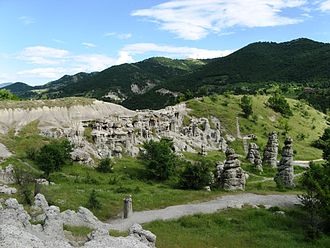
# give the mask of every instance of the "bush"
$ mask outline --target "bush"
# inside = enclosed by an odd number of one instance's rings
[[[4,89],[0,89],[0,101],[3,100],[19,100],[19,98],[15,95],[13,94],[9,91]]]
[[[151,140],[143,144],[144,151],[140,153],[140,159],[144,161],[146,167],[151,177],[157,180],[167,180],[174,173],[178,159],[174,153],[173,142],[169,139],[163,138],[158,142]]]
[[[99,209],[101,208],[101,204],[97,198],[96,192],[95,190],[91,190],[93,191],[91,192],[87,203],[86,206],[89,209],[94,209],[92,210]]]
[[[113,172],[113,163],[111,159],[109,158],[103,158],[105,159],[101,159],[96,169],[98,171],[102,173],[108,173]]]
[[[240,105],[241,107],[245,117],[247,118],[251,115],[253,114],[252,105],[252,98],[245,95],[241,98],[241,102]]]
[[[303,176],[301,181],[302,185],[306,192],[302,195],[299,196],[302,203],[304,207],[307,211],[309,216],[308,222],[307,233],[307,239],[314,239],[318,237],[319,233],[320,223],[322,223],[321,219],[323,219],[323,230],[330,231],[330,161],[327,161],[327,163],[320,165],[315,165],[314,163],[310,163],[310,167]]]
[[[268,99],[268,103],[269,107],[273,109],[273,110],[282,114],[283,116],[288,117],[292,116],[293,115],[291,110],[290,107],[290,106],[284,96],[278,93],[273,93],[275,94]]]
[[[72,150],[72,146],[69,141],[65,139],[66,140],[55,140],[46,145],[41,148],[36,157],[36,160],[38,164],[40,169],[44,171],[46,177],[49,177],[49,174],[55,171],[60,171],[63,165],[69,161],[71,157],[70,154]]]
[[[323,135],[316,141],[312,145],[318,148],[323,150],[323,158],[327,160],[329,160],[330,158],[330,128],[326,128],[324,131]]]
[[[211,169],[210,171],[211,166],[210,162],[206,161],[207,160],[203,160],[196,163],[194,163],[188,162],[185,168],[181,174],[179,180],[179,186],[184,189],[191,189],[198,190],[203,188],[206,186],[210,185],[213,179]]]

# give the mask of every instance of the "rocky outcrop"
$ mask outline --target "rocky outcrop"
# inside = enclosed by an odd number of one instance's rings
[[[282,157],[279,164],[278,165],[277,169],[278,171],[274,178],[275,182],[276,182],[277,186],[282,187],[291,188],[295,186],[294,181],[293,183],[294,175],[294,170],[292,162],[293,162],[293,150],[292,145],[293,141],[292,138],[288,137],[285,141],[284,146],[282,150]]]
[[[17,189],[13,187],[9,187],[6,185],[1,185],[0,183],[0,193],[11,195],[11,194],[15,194],[17,193]]]
[[[0,163],[4,161],[5,159],[9,158],[12,154],[6,147],[6,146],[1,143],[0,144]]]
[[[247,157],[248,161],[254,165],[256,170],[261,172],[262,170],[263,172],[262,166],[262,162],[260,154],[258,145],[254,143],[250,143],[249,145]]]
[[[269,135],[267,144],[264,151],[263,158],[263,164],[271,167],[276,168],[277,164],[278,148],[278,142],[277,133],[274,131],[269,134]]]
[[[11,184],[15,183],[14,170],[14,166],[10,164],[6,168],[2,169],[1,165],[0,168],[0,182],[7,184]]]
[[[13,247],[18,248],[69,248],[73,247],[64,234],[63,228],[63,224],[85,226],[89,226],[95,230],[89,235],[87,241],[79,247],[98,248],[128,248],[132,247],[141,248],[155,247],[156,236],[150,232],[143,230],[140,225],[135,225],[130,229],[129,236],[125,237],[113,237],[109,236],[109,231],[110,225],[101,222],[88,210],[84,208],[80,208],[77,213],[73,212],[67,212],[60,213],[59,207],[53,206],[49,206],[42,195],[37,195],[35,201],[35,207],[37,206],[44,211],[45,216],[41,224],[34,225],[30,223],[31,217],[17,201],[18,200],[12,198],[8,199],[2,204],[0,202],[0,247],[3,248]]]
[[[233,190],[244,190],[246,181],[245,174],[244,170],[240,167],[240,161],[238,160],[238,156],[232,148],[228,148],[226,152],[226,160],[223,167],[222,171],[220,175],[220,187],[226,190],[232,191]],[[219,170],[220,172],[220,167]]]

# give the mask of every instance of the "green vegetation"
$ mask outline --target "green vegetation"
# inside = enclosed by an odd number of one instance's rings
[[[252,98],[245,95],[241,98],[241,103],[240,105],[244,114],[245,117],[247,118],[253,114],[252,103]]]
[[[100,160],[97,167],[96,168],[97,171],[104,173],[108,173],[113,172],[113,161],[109,158],[105,158]]]
[[[86,227],[82,226],[78,226],[64,225],[63,228],[65,230],[71,232],[72,235],[75,236],[82,237],[82,236],[84,237],[91,233],[93,230],[93,229]]]
[[[317,140],[313,143],[314,146],[318,148],[323,150],[323,157],[325,160],[329,160],[330,158],[330,128],[326,128],[324,131],[323,135]]]
[[[79,105],[83,106],[92,104],[94,100],[95,99],[86,98],[72,97],[68,97],[70,98],[65,98],[53,100],[35,100],[13,101],[7,101],[1,102],[0,107],[0,109],[16,108],[25,109],[29,109],[43,107],[70,107]]]
[[[304,227],[305,213],[297,209],[291,209],[285,210],[286,214],[282,216],[274,214],[273,210],[245,208],[241,210],[228,210],[212,214],[200,214],[192,216],[180,218],[179,220],[169,221],[157,221],[144,225],[144,228],[149,230],[157,235],[157,247],[162,248],[186,248],[221,247],[231,248],[242,247],[268,247],[272,248],[285,247],[285,248],[296,247],[308,248],[313,247],[328,247],[330,242],[330,236],[324,236],[318,240],[313,242],[306,242],[304,235]]]
[[[86,207],[92,210],[100,209],[101,208],[101,204],[97,198],[96,191],[93,189],[89,196],[88,201],[86,205]]]
[[[143,144],[144,151],[140,154],[140,159],[144,162],[150,177],[159,180],[167,180],[174,172],[176,168],[177,163],[177,159],[173,149],[173,143],[170,139],[162,138],[159,142],[151,140]]]
[[[214,165],[215,164],[208,162],[210,161],[203,160],[202,161],[194,163],[188,162],[179,177],[179,186],[184,189],[191,189],[198,190],[202,189],[206,186],[211,186],[212,179],[214,178],[211,170],[213,169]]]
[[[11,100],[18,100],[19,98],[17,96],[13,94],[9,91],[4,89],[0,89],[0,101]]]
[[[288,117],[292,116],[292,112],[290,108],[290,106],[284,96],[278,93],[276,93],[268,99],[268,101],[269,107],[270,107],[275,111],[281,113],[283,116]]]
[[[36,155],[36,159],[35,159],[39,167],[42,171],[44,171],[46,177],[48,178],[50,174],[51,173],[55,171],[60,171],[64,165],[70,161],[71,157],[72,146],[68,140],[64,139],[65,140],[53,140],[48,144],[44,145],[37,153]]]

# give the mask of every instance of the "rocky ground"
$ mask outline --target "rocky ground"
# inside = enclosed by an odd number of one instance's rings
[[[156,236],[150,232],[142,229],[141,225],[135,224],[130,227],[129,236],[125,237],[113,237],[109,236],[109,231],[110,225],[101,222],[87,209],[82,207],[76,212],[69,210],[62,212],[55,206],[49,206],[43,195],[37,194],[29,215],[24,209],[23,206],[18,203],[16,199],[10,198],[5,201],[1,198],[0,209],[0,247],[3,248],[59,248],[57,247],[66,248],[73,247],[114,248],[126,248],[131,247],[142,248],[155,247]],[[82,244],[69,239],[63,228],[64,225],[77,226],[86,226],[94,230],[88,237],[84,243]],[[40,223],[38,224],[30,224],[32,223]]]

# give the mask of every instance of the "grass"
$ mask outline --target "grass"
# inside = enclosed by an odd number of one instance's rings
[[[282,147],[286,135],[291,136],[294,140],[294,149],[296,153],[295,160],[307,160],[318,159],[322,157],[322,151],[311,146],[311,143],[323,134],[323,130],[327,127],[325,115],[309,106],[296,100],[288,99],[288,101],[294,114],[291,118],[287,119],[283,118],[280,114],[275,112],[266,105],[268,97],[262,95],[252,96],[253,114],[250,118],[244,118],[240,105],[240,100],[241,96],[227,95],[212,97],[205,97],[200,100],[193,99],[187,102],[188,108],[192,109],[190,115],[198,117],[208,117],[213,116],[217,117],[221,120],[221,124],[227,133],[236,137],[236,117],[239,117],[240,128],[242,135],[255,134],[257,137],[256,143],[263,149],[267,141],[268,133],[275,130],[279,133],[279,141]],[[240,141],[236,141],[230,145],[236,149],[239,154],[244,155],[243,149],[241,144],[236,143]],[[285,122],[288,122],[288,133],[285,135]]]
[[[64,230],[71,232],[72,235],[76,237],[84,237],[86,236],[94,230],[94,229],[88,227],[82,226],[78,226],[64,225],[63,227],[63,231]]]
[[[24,109],[29,109],[41,107],[70,107],[78,105],[89,105],[93,103],[94,99],[78,97],[69,97],[67,98],[62,98],[50,100],[33,100],[11,101],[2,101],[0,105],[0,109],[11,109],[15,108]]]
[[[94,188],[96,191],[97,197],[101,204],[101,209],[93,210],[94,214],[99,218],[103,220],[120,216],[122,210],[123,198],[129,194],[133,194],[133,206],[135,211],[163,208],[172,205],[182,204],[195,201],[207,200],[226,193],[219,191],[208,192],[204,191],[182,190],[173,188],[170,182],[161,183],[150,181],[145,177],[146,171],[140,161],[132,158],[124,158],[116,161],[114,167],[114,173],[100,173],[93,169],[76,164],[64,167],[62,172],[56,172],[52,174],[50,180],[56,183],[54,185],[42,188],[42,192],[51,203],[60,207],[62,211],[66,209],[76,209],[82,205],[86,205],[89,195]]]
[[[157,221],[143,225],[144,228],[153,232],[157,237],[157,248],[196,248],[223,247],[230,248],[243,247],[248,248],[257,247],[282,248],[299,247],[304,248],[319,247],[329,247],[330,241],[330,236],[324,236],[316,242],[306,242],[304,236],[304,222],[305,217],[304,213],[296,209],[286,210],[286,216],[274,215],[272,211],[264,209],[258,209],[247,208],[239,210],[234,209],[222,211],[214,214],[198,214],[193,216],[185,217],[172,221]]]

